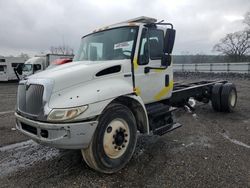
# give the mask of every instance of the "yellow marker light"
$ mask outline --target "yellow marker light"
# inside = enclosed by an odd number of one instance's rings
[[[136,24],[132,22],[128,23],[129,26],[136,26]]]

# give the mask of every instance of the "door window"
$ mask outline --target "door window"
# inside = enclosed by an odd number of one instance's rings
[[[164,34],[162,30],[156,29],[150,29],[149,32],[149,45],[150,59],[154,60],[157,59],[161,59],[163,52],[163,42]]]
[[[0,65],[0,72],[4,72],[5,71],[4,67],[6,66]]]
[[[151,60],[154,60],[161,59],[163,53],[164,43],[164,34],[162,30],[156,29],[151,29],[147,30],[145,27],[142,32],[141,39],[139,55],[139,64],[142,65],[148,64],[149,56]]]
[[[143,28],[141,36],[140,47],[138,62],[139,65],[144,65],[148,64],[149,60],[148,45],[148,30],[145,28]]]
[[[34,72],[40,70],[41,70],[41,65],[39,64],[34,64]]]

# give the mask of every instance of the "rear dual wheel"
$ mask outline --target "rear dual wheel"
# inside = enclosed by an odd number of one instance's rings
[[[237,91],[235,85],[231,83],[221,84],[223,83],[218,83],[214,85],[212,91],[212,96],[211,98],[212,106],[215,111],[224,112],[231,112],[235,109],[237,101]]]
[[[105,173],[112,173],[116,172],[125,166],[132,156],[134,152],[136,144],[137,138],[137,130],[135,118],[132,112],[125,106],[121,104],[116,103],[110,105],[103,113],[100,118],[95,133],[89,146],[87,149],[82,149],[82,154],[84,159],[89,166],[94,169],[100,172]]]

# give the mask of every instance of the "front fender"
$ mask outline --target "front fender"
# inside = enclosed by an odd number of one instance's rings
[[[131,95],[122,96],[116,99],[117,100],[123,102],[125,102],[124,105],[127,105],[133,113],[135,116],[137,122],[138,130],[140,130],[140,132],[149,134],[150,131],[148,117],[146,108],[142,99],[139,95],[133,95],[129,94]]]

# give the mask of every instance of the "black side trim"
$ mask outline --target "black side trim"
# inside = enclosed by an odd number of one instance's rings
[[[169,85],[169,75],[165,75],[165,86],[168,87]]]
[[[37,135],[37,128],[31,126],[21,122],[21,125],[22,129],[26,131],[35,135]]]
[[[120,72],[121,70],[121,65],[115,65],[117,66],[113,66],[102,70],[97,73],[96,74],[97,78],[98,77],[111,74]]]
[[[133,88],[135,88],[135,76],[134,65],[134,61],[133,63],[135,56],[135,52],[136,46],[138,39],[138,28],[136,31],[136,35],[135,35],[133,47],[131,57],[131,66],[132,78]],[[138,57],[138,54],[137,55]]]

